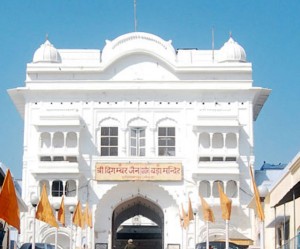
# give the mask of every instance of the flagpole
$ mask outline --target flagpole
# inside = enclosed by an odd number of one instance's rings
[[[88,234],[88,227],[86,224],[85,230],[86,244],[87,247],[89,245]]]
[[[197,214],[195,210],[194,216],[195,220],[194,218],[194,246],[196,249],[197,241],[197,232],[196,228],[197,228],[196,220],[196,216]]]
[[[58,228],[56,228],[55,235],[55,249],[57,249],[57,247],[58,241],[57,243],[58,235]],[[57,212],[56,211],[56,213],[57,213]]]
[[[194,239],[195,249],[197,244],[198,243],[197,230],[197,219],[198,209],[199,211],[198,206],[196,206],[196,208],[195,206],[193,210],[194,216]]]
[[[35,238],[36,222],[36,208],[39,201],[38,197],[35,195],[33,195],[30,200],[32,207],[33,205],[34,211],[33,226],[32,242],[32,249],[35,249]]]
[[[229,220],[224,221],[227,222],[224,224],[226,225],[225,228],[226,226],[225,232],[226,239],[225,243],[226,241],[225,248],[225,249],[229,249]]]
[[[70,248],[68,249],[72,249],[73,235],[73,220],[72,222],[73,216],[72,218],[74,211],[74,206],[70,206],[69,208],[70,216]]]
[[[184,241],[184,228],[183,227],[181,228],[182,232],[182,240],[181,243],[182,241],[181,245],[182,243],[182,247],[183,249]]]
[[[58,211],[60,208],[60,203],[56,202],[53,204],[53,206],[55,210],[55,216],[57,220],[58,218]],[[59,225],[57,228],[56,226],[55,237],[55,249],[59,248],[58,247],[58,231]]]
[[[206,249],[209,249],[209,221],[206,221],[206,225],[207,235],[206,245]]]
[[[74,239],[75,243],[75,249],[78,245],[78,237],[77,239],[78,231],[78,227],[75,227],[75,241]]]
[[[137,23],[136,8],[136,0],[134,0],[134,31],[137,32]]]
[[[259,187],[258,190],[260,198],[261,206],[263,214],[264,212],[264,202],[265,198],[268,194],[268,188],[263,185]],[[265,249],[265,238],[264,219],[261,219],[260,222],[260,247],[261,249]]]
[[[187,249],[188,249],[188,235],[189,225],[186,229],[185,237],[186,241],[185,240],[186,248]]]
[[[260,249],[265,249],[265,245],[264,240],[265,242],[264,229],[264,221],[261,221],[260,224]]]

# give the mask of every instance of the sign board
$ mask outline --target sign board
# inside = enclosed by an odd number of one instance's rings
[[[142,181],[182,181],[182,163],[96,163],[96,180],[101,181],[126,181],[130,180],[133,181],[137,180]]]

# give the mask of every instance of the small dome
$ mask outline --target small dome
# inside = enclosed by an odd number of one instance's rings
[[[219,62],[246,62],[246,55],[245,51],[242,46],[241,46],[236,42],[234,40],[231,36],[229,39],[223,46],[220,50],[220,53]]]
[[[35,52],[33,58],[33,63],[59,63],[61,60],[59,53],[55,47],[50,43],[48,39],[47,39],[44,44],[41,45]]]

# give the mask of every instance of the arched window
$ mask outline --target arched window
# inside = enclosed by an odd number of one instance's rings
[[[144,127],[131,127],[130,130],[130,155],[133,156],[145,156],[146,152],[146,128]]]
[[[55,132],[53,136],[53,147],[58,148],[62,148],[64,145],[64,136],[62,132]]]
[[[51,144],[51,137],[50,133],[46,132],[42,132],[44,133],[41,133],[40,138],[40,143],[41,141],[40,147],[43,148],[50,148]]]
[[[128,122],[129,132],[129,146],[130,144],[129,150],[130,156],[139,156],[143,157],[146,156],[146,136],[148,132],[147,131],[148,121],[139,117],[135,117],[137,118],[132,119]]]
[[[237,141],[236,134],[232,133],[228,133],[226,136],[226,141],[225,143],[227,148],[236,148],[237,146]]]
[[[52,196],[58,197],[56,196],[62,196],[63,194],[63,182],[59,180],[55,180],[54,182],[53,180],[52,187]]]
[[[213,193],[213,197],[219,197],[218,183],[219,183],[223,190],[224,192],[224,189],[223,182],[219,180],[217,180],[213,182],[213,191],[212,189]]]
[[[213,134],[212,143],[212,147],[215,148],[223,148],[223,135],[220,133],[215,133]]]
[[[199,138],[199,142],[200,148],[208,149],[210,146],[210,135],[207,133],[201,133]]]
[[[77,134],[74,132],[68,132],[66,138],[66,147],[73,148],[77,147]]]
[[[65,191],[65,196],[68,197],[75,197],[76,195],[76,184],[75,180],[69,180],[66,182]]]
[[[210,197],[211,195],[211,190],[209,181],[203,180],[205,181],[201,181],[199,187],[199,194],[203,197]]]
[[[226,193],[228,197],[233,197],[233,198],[237,197],[237,183],[235,181],[231,180],[227,182],[226,189]]]

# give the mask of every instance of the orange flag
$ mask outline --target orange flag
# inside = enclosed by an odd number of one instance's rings
[[[183,228],[186,229],[189,225],[189,219],[188,214],[185,213],[183,206],[183,204],[181,204],[182,210],[183,224]]]
[[[252,181],[253,188],[254,190],[254,194],[256,206],[257,214],[260,221],[264,221],[264,214],[260,200],[260,197],[255,180],[254,179],[253,173],[251,169],[251,167],[248,169],[250,169],[250,173]]]
[[[83,212],[82,221],[82,226],[83,228],[87,225],[88,221],[88,211],[89,213],[88,208],[88,204],[87,202]]]
[[[220,203],[222,212],[222,218],[225,220],[230,220],[231,213],[231,209],[232,203],[231,199],[229,199],[223,191],[221,186],[219,182],[218,183],[218,187],[220,199]]]
[[[188,217],[189,221],[194,220],[194,216],[191,202],[190,198],[189,196],[188,210]]]
[[[206,221],[214,222],[215,221],[213,212],[209,205],[208,204],[202,196],[200,196],[201,201],[202,205],[203,215],[203,219]]]
[[[2,219],[10,225],[14,227],[20,232],[20,213],[14,184],[11,175],[10,170],[8,169],[3,183],[2,188],[0,195],[0,218]]]
[[[65,228],[65,210],[64,201],[64,197],[63,195],[61,202],[60,208],[58,212],[58,220]]]
[[[58,225],[52,209],[48,199],[48,195],[47,193],[46,186],[44,183],[42,190],[41,197],[37,207],[36,214],[36,219],[38,219],[54,227],[57,227],[58,229]]]
[[[89,208],[88,213],[88,225],[91,229],[93,227],[92,224],[92,214]]]
[[[78,202],[75,209],[73,216],[73,220],[72,218],[73,223],[75,226],[83,228],[82,215],[82,209],[80,201],[78,201]]]
[[[84,208],[82,219],[83,217],[82,223],[82,227],[89,226],[91,229],[92,227],[92,217],[89,207],[88,203],[86,203],[85,210]]]

